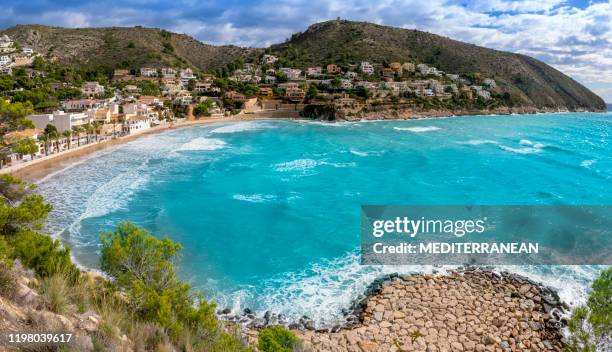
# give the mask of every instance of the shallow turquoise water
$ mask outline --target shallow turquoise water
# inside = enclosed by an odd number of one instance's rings
[[[127,218],[157,234],[167,234],[184,245],[183,276],[223,306],[255,308],[259,312],[271,309],[296,318],[306,313],[320,322],[331,322],[377,276],[386,272],[432,271],[433,267],[365,267],[358,264],[360,204],[612,204],[612,113],[471,117],[410,121],[366,122],[337,124],[279,121],[242,122],[180,129],[146,137],[97,154],[41,181],[39,189],[55,207],[47,230],[62,236],[72,247],[77,260],[87,266],[96,267],[99,231],[111,229],[116,222]],[[576,267],[513,267],[509,268],[561,289],[562,298],[571,303],[579,302],[598,268]]]

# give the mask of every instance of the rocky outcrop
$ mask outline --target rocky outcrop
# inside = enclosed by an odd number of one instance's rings
[[[565,308],[554,291],[539,285],[525,278],[508,273],[498,274],[488,270],[472,269],[443,276],[421,275],[402,276],[394,275],[377,280],[369,289],[365,298],[356,302],[347,313],[347,321],[342,325],[323,330],[314,330],[302,325],[296,332],[302,339],[305,351],[346,351],[355,352],[398,351],[559,351],[563,349],[561,330],[564,324],[562,313]],[[252,328],[245,332],[246,338],[255,344],[257,330]]]
[[[14,292],[8,297],[0,295],[0,332],[10,331],[15,332],[69,332],[74,334],[68,348],[72,351],[94,351],[94,346],[91,335],[97,331],[101,317],[93,312],[78,313],[74,312],[65,315],[57,314],[47,309],[36,287],[40,284],[31,272],[23,269],[17,262],[12,270],[16,279]],[[23,351],[24,345],[5,345],[3,342],[0,346],[0,351]],[[35,345],[31,345],[32,349],[37,350]],[[2,335],[2,339],[7,337]],[[38,351],[41,348],[39,344]]]
[[[340,121],[377,120],[393,120],[412,119],[457,116],[492,115],[530,114],[543,113],[555,113],[569,111],[565,109],[537,108],[532,106],[512,107],[505,107],[505,106],[488,109],[438,109],[422,110],[412,107],[398,107],[391,105],[381,105],[374,107],[371,106],[366,109],[356,112],[343,109],[338,109],[334,111],[333,120]],[[582,112],[588,111],[584,109],[575,109],[571,111]],[[321,120],[330,120],[326,114]]]

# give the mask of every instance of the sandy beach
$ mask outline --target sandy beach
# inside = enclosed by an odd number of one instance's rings
[[[0,169],[0,174],[11,174],[28,182],[34,183],[39,181],[49,175],[63,169],[95,152],[113,147],[119,145],[127,143],[143,136],[149,135],[173,129],[189,127],[198,125],[227,122],[234,122],[265,119],[278,117],[263,115],[256,115],[237,115],[232,117],[220,118],[212,118],[192,120],[171,124],[160,125],[141,132],[117,138],[89,144],[46,156],[33,161],[19,164]]]

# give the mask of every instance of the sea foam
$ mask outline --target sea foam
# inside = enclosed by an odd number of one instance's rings
[[[417,127],[394,127],[395,130],[400,131],[408,131],[417,133],[428,132],[440,130],[442,129],[436,126],[427,126],[419,127],[421,126]]]
[[[226,146],[226,142],[220,139],[212,138],[199,137],[185,143],[179,147],[176,151],[210,151],[220,149]]]

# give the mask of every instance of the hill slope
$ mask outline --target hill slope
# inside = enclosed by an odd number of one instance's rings
[[[3,31],[21,45],[31,47],[36,51],[54,58],[60,63],[68,65],[88,66],[107,65],[114,67],[169,66],[192,66],[204,71],[212,70],[238,58],[245,58],[254,50],[232,46],[214,46],[205,44],[189,36],[152,28],[135,27],[131,28],[122,27],[100,28],[79,28],[71,29],[38,25],[19,25]]]
[[[318,23],[311,26],[304,32],[296,34],[285,43],[271,46],[272,52],[285,57],[302,66],[319,65],[330,63],[355,63],[363,60],[377,63],[412,60],[417,63],[425,63],[430,64],[446,72],[461,74],[479,72],[485,77],[493,77],[501,88],[520,97],[523,103],[540,107],[566,107],[572,109],[582,108],[600,110],[606,108],[603,100],[576,81],[542,62],[527,56],[499,51],[461,42],[426,32],[384,26],[363,22],[337,20]]]
[[[285,43],[274,45],[265,50],[280,56],[301,67],[331,63],[357,63],[363,60],[378,63],[398,61],[410,61],[430,64],[446,72],[463,74],[478,73],[485,77],[494,78],[501,89],[513,95],[521,104],[538,107],[601,110],[607,108],[602,99],[571,78],[538,60],[527,56],[485,48],[420,31],[389,27],[363,22],[337,20],[314,24],[302,33],[297,33]],[[170,66],[192,66],[203,71],[211,71],[239,58],[254,61],[264,50],[229,46],[214,46],[205,44],[189,36],[151,28],[133,27],[89,28],[69,29],[36,25],[19,25],[3,31],[23,46],[31,46],[38,52],[48,55],[63,64],[85,66],[108,65],[113,67]]]

